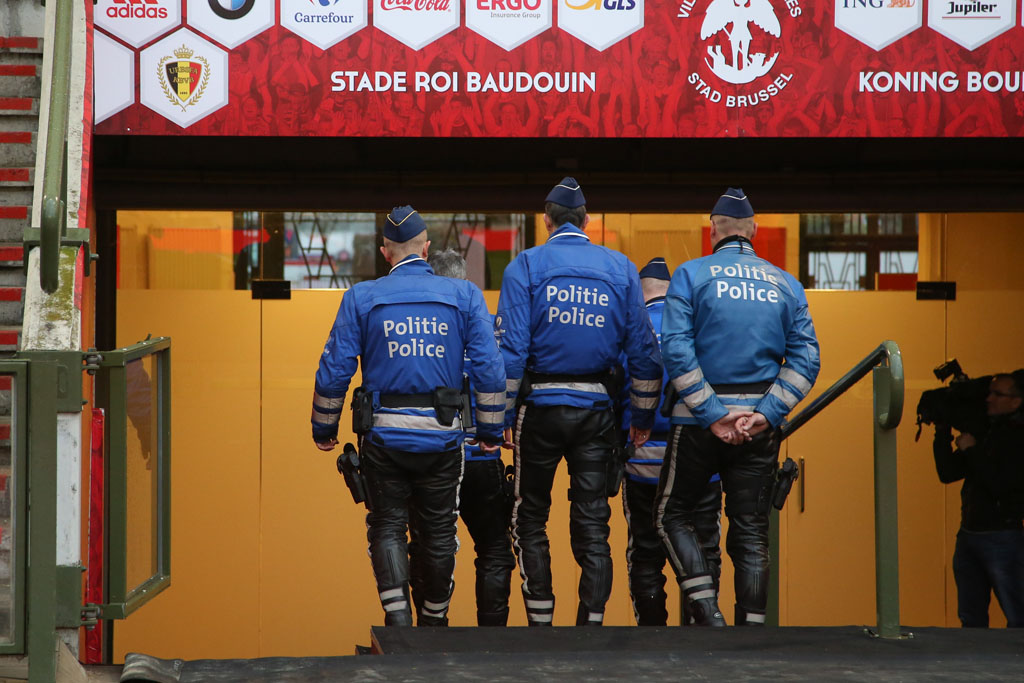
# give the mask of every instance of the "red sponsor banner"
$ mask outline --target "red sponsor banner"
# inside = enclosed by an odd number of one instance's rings
[[[155,9],[168,3],[171,18],[180,2],[182,21],[165,25],[121,24],[116,10],[129,0],[99,0],[97,28],[108,42],[109,65],[96,54],[97,110],[114,112],[96,125],[97,134],[370,137],[957,137],[1024,136],[1024,29],[1020,24],[1020,0],[993,0],[989,3],[926,3],[922,0],[674,0],[273,0],[228,0],[144,0]],[[133,78],[134,99],[111,87],[110,104],[100,101],[105,78]],[[184,63],[199,65],[185,89],[178,75]],[[134,51],[137,70],[123,55]]]

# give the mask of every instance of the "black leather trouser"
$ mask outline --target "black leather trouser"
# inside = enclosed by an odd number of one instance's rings
[[[454,586],[453,575],[457,546],[456,527],[458,494],[463,465],[462,449],[440,453],[401,453],[387,450],[364,440],[361,456],[362,470],[367,482],[369,510],[367,517],[369,551],[379,594],[385,611],[385,624],[411,625],[408,589],[409,576],[409,549],[407,535],[411,515],[420,540],[417,555],[422,563],[422,604],[418,605],[419,625],[443,625],[447,623],[447,612]]]
[[[479,626],[507,626],[511,577],[515,562],[511,544],[510,527],[511,501],[508,494],[504,463],[499,459],[487,460],[466,460],[462,484],[460,490],[459,513],[473,540],[475,553],[477,622]],[[411,530],[410,554],[412,597],[418,608],[422,602],[423,582],[423,555],[419,550],[421,541],[414,524]]]
[[[762,622],[766,607],[769,572],[768,529],[770,505],[768,499],[772,477],[777,466],[779,444],[773,432],[763,432],[747,443],[735,446],[725,444],[706,429],[688,425],[673,425],[659,487],[655,523],[669,553],[669,558],[678,579],[712,574],[713,569],[704,551],[697,529],[696,515],[709,478],[715,472],[720,472],[725,498],[725,511],[730,523],[725,547],[734,564],[737,615],[755,615],[748,623]]]
[[[607,495],[607,469],[614,445],[615,426],[612,412],[564,406],[523,406],[519,409],[514,437],[516,496],[512,520],[514,545],[518,558],[529,625],[551,625],[554,607],[549,544],[546,529],[551,503],[551,492],[556,469],[562,457],[566,459],[570,476],[570,542],[574,557],[581,570],[577,623],[600,625],[612,585],[612,562],[608,543],[610,511]]]
[[[665,578],[663,570],[667,558],[664,544],[655,526],[654,516],[658,485],[633,481],[626,477],[623,482],[623,508],[627,524],[628,542],[626,554],[630,593],[637,625],[666,625],[668,616],[666,605]],[[721,565],[720,538],[720,516],[722,501],[721,481],[708,482],[694,515],[695,529],[709,566],[717,589]]]

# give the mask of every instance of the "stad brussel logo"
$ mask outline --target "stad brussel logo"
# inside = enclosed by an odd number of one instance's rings
[[[200,55],[194,55],[194,51],[183,44],[181,47],[173,51],[173,56],[164,57],[158,64],[158,75],[163,91],[172,105],[180,106],[183,112],[190,106],[194,105],[202,96],[209,82],[210,70],[208,61]]]
[[[701,40],[713,39],[708,46],[705,61],[714,74],[729,84],[747,84],[770,71],[779,55],[778,50],[769,56],[770,48],[762,50],[768,36],[781,37],[780,23],[769,0],[713,0],[707,8],[700,32]],[[751,25],[756,27],[758,35],[751,31]],[[722,49],[727,40],[727,52]]]

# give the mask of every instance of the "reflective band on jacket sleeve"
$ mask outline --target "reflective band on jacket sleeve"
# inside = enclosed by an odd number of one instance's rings
[[[772,395],[783,401],[791,411],[799,402],[801,398],[777,384],[773,384],[769,392]]]
[[[322,413],[316,410],[312,410],[311,418],[314,423],[330,425],[337,424],[340,420],[341,413]]]
[[[650,393],[658,392],[661,385],[660,379],[646,380],[634,378],[631,381],[632,389],[637,392]]]
[[[686,405],[682,403],[678,403],[673,407],[672,414],[673,417],[688,418],[693,418],[692,412],[688,409]]]
[[[532,385],[533,391],[548,390],[552,390],[556,389],[574,391],[586,393],[599,394],[607,395],[607,392],[603,384],[597,383],[575,382],[548,382],[546,383],[540,383]]]
[[[478,405],[495,406],[503,406],[505,402],[506,392],[493,392],[487,393],[479,392],[475,392],[476,401]]]
[[[644,445],[635,449],[635,453],[631,460],[663,460],[666,452],[666,446],[663,445],[659,446]]]
[[[324,397],[315,392],[314,391],[313,404],[324,411],[339,411],[343,408],[344,398],[330,398]]]
[[[701,389],[696,392],[682,397],[685,404],[692,409],[710,399],[714,394],[714,392],[709,385],[705,384]]]
[[[790,384],[805,396],[811,390],[812,386],[811,382],[795,371],[787,367],[784,367],[779,371],[778,378]]]
[[[660,397],[656,396],[648,397],[641,397],[631,392],[630,399],[631,405],[638,410],[653,410],[658,404]]]
[[[702,371],[699,367],[694,370],[690,371],[671,380],[672,383],[676,390],[681,393],[690,387],[695,385],[704,380]]]
[[[485,411],[477,409],[475,413],[477,423],[482,424],[502,424],[504,421],[504,412],[490,411]]]

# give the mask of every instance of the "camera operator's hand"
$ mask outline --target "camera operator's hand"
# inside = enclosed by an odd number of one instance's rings
[[[964,432],[955,438],[956,447],[961,450],[966,450],[976,445],[977,441],[970,433]]]

